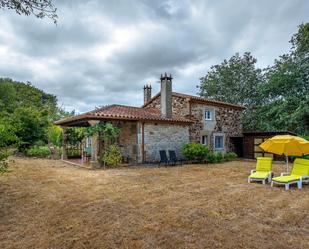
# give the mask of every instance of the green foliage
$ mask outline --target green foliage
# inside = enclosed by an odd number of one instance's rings
[[[15,134],[21,141],[19,145],[19,150],[23,150],[29,147],[39,141],[43,141],[47,142],[47,130],[50,124],[48,120],[48,115],[46,111],[41,111],[36,109],[32,107],[26,107],[24,108],[19,108],[15,110],[11,118],[11,122],[14,126]]]
[[[105,124],[97,124],[86,128],[86,133],[84,133],[88,136],[91,136],[96,133],[100,135],[102,137],[106,144],[114,144],[119,135],[120,135],[121,129],[109,123]]]
[[[12,127],[8,124],[6,124],[5,120],[0,120],[0,148],[7,148],[17,143],[18,141],[18,139],[14,133],[14,131]]]
[[[227,161],[231,161],[237,158],[237,154],[233,152],[226,152],[228,153],[224,154],[224,159]]]
[[[198,143],[189,143],[185,145],[184,145],[182,149],[182,153],[188,160],[192,161],[203,162],[204,160],[207,156],[209,152],[209,151],[208,147]]]
[[[3,173],[7,172],[8,170],[8,159],[9,155],[8,150],[1,148],[0,149],[0,174]]]
[[[75,147],[68,149],[67,152],[67,156],[70,158],[80,158],[81,156],[81,150],[78,148],[73,148]]]
[[[109,123],[105,124],[97,124],[86,128],[86,133],[85,131],[86,136],[93,136],[94,134],[98,134],[99,136],[104,142],[101,155],[100,160],[103,165],[106,165],[111,167],[116,166],[120,163],[121,163],[122,159],[121,153],[116,143],[121,131],[119,128]]]
[[[305,23],[307,24],[303,24],[299,25],[298,33],[294,34],[291,40],[292,48],[298,54],[307,54],[308,56],[309,48],[309,23]]]
[[[112,146],[111,144],[103,154],[102,158],[99,159],[106,165],[110,167],[114,167],[118,165],[122,162],[122,156],[119,147],[114,144]]]
[[[224,154],[220,152],[209,152],[206,157],[206,162],[211,163],[220,163],[224,161],[231,161],[237,158],[237,154],[233,152],[228,152]]]
[[[6,114],[14,111],[15,103],[16,90],[12,84],[6,80],[0,79],[0,110],[2,110],[1,113],[5,113]]]
[[[1,109],[1,113],[5,112],[5,113],[9,114],[18,108],[31,107],[37,109],[44,110],[50,115],[58,111],[57,103],[57,99],[55,95],[48,94],[37,88],[28,83],[17,82],[10,79],[4,78],[0,78],[0,105]]]
[[[67,128],[66,133],[67,140],[67,144],[71,146],[78,146],[82,141],[86,135],[86,132],[84,128],[74,127],[70,128]]]
[[[221,64],[212,66],[211,68],[205,76],[201,78],[201,84],[199,87],[200,95],[209,98],[246,106],[250,106],[255,103],[253,98],[258,92],[258,87],[261,82],[262,77],[261,70],[256,68],[255,65],[257,60],[248,52],[241,56],[237,53],[228,60],[224,60]]]
[[[225,161],[229,161],[233,160],[237,158],[237,154],[233,152],[228,152],[224,154],[220,152],[213,152],[208,149],[208,147],[198,143],[189,143],[185,145],[184,145],[182,149],[182,154],[190,161],[201,163],[207,162],[208,163],[219,163]]]
[[[222,154],[223,153],[217,152],[212,152],[208,153],[208,154],[206,158],[206,161],[209,163],[218,163],[222,162],[224,158]]]
[[[56,146],[60,147],[61,145],[61,140],[62,130],[59,126],[51,125],[47,130],[48,141],[54,145],[55,146]]]
[[[9,149],[10,147],[18,142],[18,138],[17,138],[12,130],[12,128],[10,125],[6,124],[5,120],[0,120],[0,173],[3,173],[7,171],[8,169],[8,165]]]
[[[2,123],[9,127],[11,132],[19,141],[17,145],[20,151],[23,151],[31,146],[33,146],[38,143],[45,145],[50,138],[59,145],[59,131],[55,130],[57,128],[50,128],[52,125],[52,121],[72,114],[74,113],[67,113],[61,108],[57,107],[57,100],[56,96],[44,92],[28,83],[17,82],[10,79],[0,78],[0,123]]]
[[[48,147],[46,146],[35,146],[33,147],[32,147],[28,149],[27,149],[25,154],[30,157],[36,157],[45,158],[50,156],[51,154],[51,153]]]

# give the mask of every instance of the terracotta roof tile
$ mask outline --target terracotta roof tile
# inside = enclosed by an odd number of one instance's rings
[[[146,108],[148,109],[138,107],[119,105],[108,105],[110,106],[105,106],[83,114],[68,118],[57,121],[54,123],[60,125],[64,125],[76,121],[80,120],[99,119],[114,119],[131,120],[154,121],[172,122],[187,123],[192,123],[192,121],[184,118],[180,116],[175,115],[170,119],[162,117],[160,110],[152,108]]]

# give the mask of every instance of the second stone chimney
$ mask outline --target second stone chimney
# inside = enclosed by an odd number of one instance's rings
[[[145,84],[143,90],[144,88],[144,104],[148,103],[150,100],[152,96],[151,97],[152,93],[152,88],[150,84],[148,85],[149,84]]]
[[[161,75],[160,79],[161,85],[161,115],[165,118],[172,118],[172,78],[171,73],[169,77],[165,72],[165,75]]]

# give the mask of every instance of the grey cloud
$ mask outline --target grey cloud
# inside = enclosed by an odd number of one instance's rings
[[[87,111],[97,106],[115,103],[135,105],[142,105],[142,86],[146,83],[152,83],[155,94],[159,89],[159,84],[156,83],[161,73],[166,71],[174,76],[174,90],[195,94],[199,78],[205,74],[211,65],[219,63],[237,52],[251,51],[256,56],[261,67],[271,64],[275,58],[290,48],[288,41],[300,23],[308,21],[309,2],[304,0],[260,1],[239,0],[235,1],[194,1],[184,0],[174,1],[170,0],[162,1],[143,0],[127,1],[71,0],[64,1],[56,0],[54,4],[58,7],[59,21],[57,27],[49,20],[39,20],[32,17],[23,17],[8,11],[0,16],[0,60],[0,76],[10,77],[17,80],[29,81],[46,91],[57,95],[60,103],[70,109],[75,109],[79,112]],[[114,37],[119,32],[126,30],[132,31],[130,36]]]

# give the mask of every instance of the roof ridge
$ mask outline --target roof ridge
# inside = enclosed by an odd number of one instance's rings
[[[102,106],[96,107],[92,110],[81,114],[82,116],[82,114],[86,114],[93,113],[93,112],[105,110],[114,106],[116,105],[114,104],[106,104],[108,105],[104,105]]]
[[[207,98],[195,95],[185,94],[187,93],[172,92],[172,95],[184,98],[189,98],[195,100],[197,100],[214,103],[215,104],[219,104],[228,106],[233,107],[244,109],[245,109],[245,107],[241,105],[237,104],[230,103],[222,101],[210,99],[207,99]],[[142,107],[146,107],[149,104],[156,98],[160,96],[161,92],[158,92],[157,94],[152,97],[149,101],[142,106]]]

